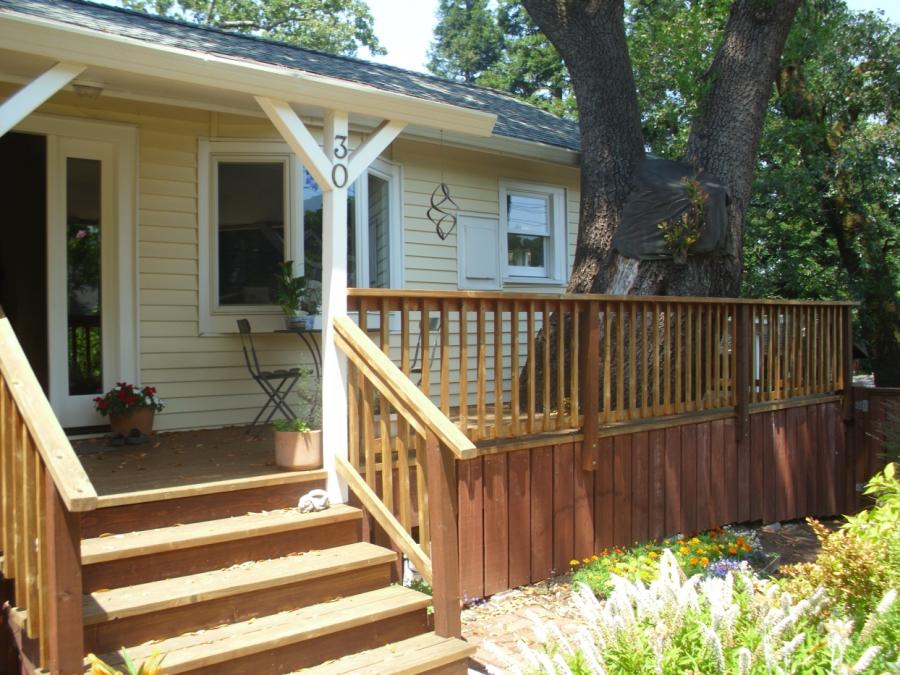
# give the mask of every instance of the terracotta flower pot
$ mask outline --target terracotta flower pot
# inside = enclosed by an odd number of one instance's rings
[[[149,436],[152,431],[155,412],[154,408],[150,406],[145,406],[123,413],[109,415],[111,429],[113,434],[119,434],[126,435],[133,429],[137,429],[144,434]]]
[[[276,464],[281,468],[295,470],[308,470],[321,468],[323,463],[322,448],[322,434],[321,430],[305,432],[281,431],[274,431],[275,453]]]

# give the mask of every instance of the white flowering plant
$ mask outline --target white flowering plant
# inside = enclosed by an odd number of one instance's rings
[[[820,587],[811,596],[797,600],[769,580],[761,579],[749,568],[727,571],[724,577],[695,575],[686,578],[671,550],[661,554],[657,578],[648,584],[613,576],[614,591],[602,601],[584,584],[576,586],[571,600],[580,618],[574,632],[563,633],[558,626],[533,617],[537,649],[520,640],[517,655],[502,654],[508,672],[577,675],[592,673],[757,673],[776,674],[799,673],[900,673],[900,607],[895,589],[888,592],[864,622],[858,623],[834,613],[827,594]]]

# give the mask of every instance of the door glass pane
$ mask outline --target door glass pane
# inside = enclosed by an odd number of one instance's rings
[[[322,229],[323,207],[321,190],[310,174],[304,169],[303,217],[305,270],[306,283],[315,282],[322,284],[322,252],[323,236]],[[348,287],[356,287],[356,269],[355,202],[355,187],[352,183],[348,188],[347,220],[348,224]]]
[[[70,395],[102,394],[101,270],[101,161],[69,157],[66,164],[67,291],[68,388]]]
[[[389,202],[389,181],[371,174],[368,177],[368,210],[369,286],[373,288],[388,288],[390,284],[390,258],[389,225],[390,221]]]
[[[217,164],[218,260],[218,301],[220,306],[275,304],[276,275],[284,258],[285,209],[284,188],[284,175],[285,167],[283,163],[253,163],[221,162]]]

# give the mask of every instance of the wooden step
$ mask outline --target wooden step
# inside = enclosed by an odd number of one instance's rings
[[[442,638],[431,632],[331,661],[302,671],[306,675],[338,675],[365,674],[377,672],[395,675],[414,675],[448,667],[455,664],[460,666],[460,672],[465,673],[468,658],[476,652],[475,646],[454,638]]]
[[[82,515],[82,533],[84,537],[94,537],[109,533],[125,533],[144,528],[156,528],[241,515],[246,513],[295,507],[300,497],[311,489],[324,487],[327,472],[317,471],[285,471],[238,479],[204,482],[188,485],[107,495],[98,499],[98,508]]]
[[[188,672],[227,674],[236,673],[283,673],[318,664],[343,655],[350,649],[371,649],[393,641],[403,640],[425,631],[425,609],[430,603],[430,597],[401,586],[390,586],[330,602],[233,623],[152,643],[127,647],[134,662],[141,662],[157,651],[166,655],[162,669],[168,674]],[[112,665],[121,665],[121,660],[115,652],[101,657]]]
[[[111,650],[123,644],[133,644],[218,625],[230,621],[242,621],[374,589],[390,583],[390,566],[396,559],[396,553],[372,544],[362,542],[268,560],[249,562],[223,569],[86,594],[83,605],[86,650],[96,652]]]
[[[343,545],[358,541],[361,513],[358,509],[345,505],[335,505],[325,511],[304,514],[292,509],[254,513],[221,519],[87,539],[82,542],[83,587],[86,592],[142,583],[226,567],[242,562],[280,557],[294,553]]]

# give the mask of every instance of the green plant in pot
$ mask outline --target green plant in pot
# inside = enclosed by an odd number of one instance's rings
[[[295,420],[277,420],[273,423],[276,464],[281,468],[293,470],[309,470],[321,468],[323,463],[322,450],[322,430],[313,430],[306,420],[297,419]]]
[[[285,316],[287,327],[290,328],[292,324],[304,323],[305,325],[307,313],[302,307],[306,282],[305,277],[295,277],[293,271],[293,261],[286,261],[281,263],[276,277],[275,300],[280,306]]]

